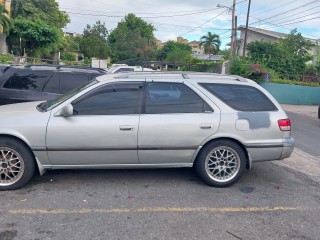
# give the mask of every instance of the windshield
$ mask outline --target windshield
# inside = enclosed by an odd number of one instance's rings
[[[110,68],[107,70],[107,72],[112,73],[116,68],[117,70],[117,66],[114,66]]]
[[[95,80],[93,80],[81,86],[72,90],[57,98],[51,100],[47,100],[47,101],[42,103],[37,106],[37,109],[40,111],[48,111],[59,105],[85,89],[97,83],[99,81]]]

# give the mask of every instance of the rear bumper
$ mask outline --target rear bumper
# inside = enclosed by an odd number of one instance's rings
[[[255,145],[246,145],[246,148],[248,152],[249,156],[253,163],[254,162],[265,161],[282,160],[282,159],[290,157],[293,151],[295,143],[294,139],[292,137],[288,137],[283,139],[282,143],[259,144]]]
[[[290,157],[294,149],[295,143],[294,139],[292,137],[284,139],[283,146],[283,148],[281,156],[279,160],[283,159],[288,158]]]

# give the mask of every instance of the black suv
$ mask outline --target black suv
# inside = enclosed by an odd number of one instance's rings
[[[30,101],[38,101],[52,99],[65,93],[79,86],[100,75],[106,74],[105,70],[97,68],[54,65],[29,65],[25,66],[7,66],[0,70],[0,105]]]

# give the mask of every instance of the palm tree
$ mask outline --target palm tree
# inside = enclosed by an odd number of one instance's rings
[[[0,4],[0,25],[1,25],[3,29],[2,33],[3,32],[7,34],[9,33],[9,31],[12,26],[12,22],[10,18],[8,16],[8,12],[5,8],[4,5]]]
[[[221,43],[221,41],[219,35],[215,34],[213,34],[210,32],[208,32],[207,35],[202,36],[200,40],[201,41],[200,46],[203,46],[204,48],[204,53],[209,54],[217,54],[219,50]]]

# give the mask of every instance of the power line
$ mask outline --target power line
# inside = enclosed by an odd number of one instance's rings
[[[164,14],[187,13],[204,12],[217,10],[220,8],[207,8],[205,9],[198,9],[187,11],[183,11],[165,12],[136,12],[133,14],[140,14],[138,15],[149,14],[147,15],[154,14]],[[93,13],[110,14],[114,13],[115,14],[126,14],[129,12],[113,11],[97,11],[91,10],[77,9],[65,7],[64,9],[66,10],[77,11]]]
[[[295,19],[290,19],[282,22],[278,22],[275,24],[281,25],[281,24],[296,20],[299,18],[293,18]],[[317,13],[320,13],[320,11],[313,13],[303,16],[303,18],[309,16],[313,15]]]
[[[204,10],[206,11],[201,11],[190,13],[181,14],[173,15],[154,16],[143,16],[143,18],[168,18],[182,16],[194,15],[197,14],[209,12],[214,10]],[[66,12],[69,14],[81,15],[85,16],[108,17],[125,17],[122,15],[115,15],[97,14],[86,13],[72,12]],[[216,10],[219,8],[215,9]]]
[[[289,12],[291,12],[302,7],[304,7],[315,3],[319,1],[320,0],[314,0],[310,2],[294,8],[292,9],[287,10],[283,12],[281,12],[276,15],[271,16],[271,17],[265,18],[262,20],[266,20],[279,16],[281,14],[285,14]],[[258,23],[256,22],[252,23],[250,24],[253,24]]]
[[[320,16],[318,17],[316,17],[312,18],[299,21],[295,22],[287,23],[288,24],[278,25],[280,26],[284,26],[293,24],[298,23],[304,22],[316,19],[319,19],[320,17]]]
[[[298,15],[300,15],[302,13],[309,12],[307,11],[313,10],[319,7],[320,7],[320,5],[313,7],[297,13],[296,12],[295,16]],[[277,21],[285,19],[292,17],[293,16],[287,16],[285,17],[284,17],[274,20]],[[314,12],[313,14],[315,14]]]
[[[192,32],[197,29],[203,26],[208,23],[214,19],[218,17],[227,11],[228,10],[224,10],[224,11],[220,13],[214,17],[210,19],[204,23],[200,25],[185,33],[179,36],[181,37],[191,32]]]
[[[280,8],[284,6],[288,6],[287,5],[297,1],[299,0],[294,0],[288,3],[286,3],[280,6],[274,8],[268,9],[264,11],[256,13],[251,15],[252,16],[260,14],[274,10]],[[270,5],[275,2],[279,2],[279,0],[277,0],[275,1],[270,4],[268,5]]]

